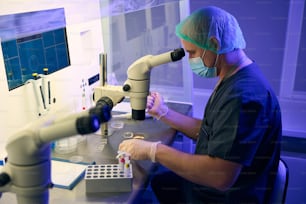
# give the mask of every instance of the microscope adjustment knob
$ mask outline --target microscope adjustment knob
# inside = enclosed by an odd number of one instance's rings
[[[11,181],[11,179],[9,175],[7,173],[3,172],[0,174],[0,187],[4,186]]]
[[[125,84],[123,87],[123,91],[125,91],[125,92],[130,90],[131,88],[132,87],[128,84]]]

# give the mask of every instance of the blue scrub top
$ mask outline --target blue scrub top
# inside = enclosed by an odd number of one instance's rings
[[[280,155],[280,143],[282,131],[281,117],[281,113],[278,100],[267,81],[264,78],[255,62],[240,70],[235,74],[221,82],[221,83],[212,95],[207,103],[201,128],[196,146],[195,154],[209,155],[241,164],[244,166],[236,182],[230,190],[223,192],[203,186],[193,184],[193,197],[195,201],[203,200],[207,202],[238,203],[266,203],[269,198],[269,195],[277,168]]]

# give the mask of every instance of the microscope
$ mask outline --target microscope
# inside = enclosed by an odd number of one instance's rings
[[[94,98],[100,98],[104,96],[110,97],[112,101],[115,105],[119,103],[127,96],[129,97],[132,111],[132,119],[137,120],[145,120],[145,112],[147,100],[147,96],[149,95],[150,85],[150,72],[152,68],[157,66],[163,64],[180,60],[185,56],[184,48],[179,48],[157,55],[147,55],[140,58],[130,65],[127,70],[127,79],[122,86],[110,85],[105,84],[107,83],[102,83],[102,85],[95,88],[94,91]],[[106,73],[103,69],[101,72]],[[104,70],[106,66],[103,66]]]
[[[149,93],[150,77],[150,70],[154,67],[168,62],[180,60],[185,54],[184,49],[180,48],[156,56],[148,55],[141,58],[136,61],[128,68],[127,72],[128,78],[123,86],[105,85],[95,88],[94,92],[95,106],[89,110],[58,118],[44,118],[19,131],[10,137],[6,146],[7,154],[7,161],[0,174],[0,200],[1,198],[1,192],[12,192],[16,194],[18,204],[47,204],[49,201],[49,188],[52,188],[51,175],[51,153],[50,142],[63,138],[72,136],[78,134],[83,135],[96,132],[100,127],[100,125],[106,124],[111,118],[111,111],[114,106],[122,101],[125,96],[129,96],[132,110],[132,118],[136,120],[145,120],[146,99]]]
[[[47,204],[49,200],[49,190],[53,185],[51,181],[51,153],[50,142],[59,139],[71,136],[78,134],[83,135],[96,132],[100,128],[100,124],[104,123],[110,120],[111,116],[111,112],[113,105],[112,101],[107,97],[101,97],[97,102],[95,107],[83,112],[57,118],[44,118],[31,124],[10,137],[6,146],[7,154],[7,161],[0,174],[0,192],[12,192],[16,194],[18,204]]]

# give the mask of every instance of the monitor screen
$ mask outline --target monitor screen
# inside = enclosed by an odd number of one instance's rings
[[[44,68],[48,68],[48,75],[70,65],[70,61],[69,54],[67,37],[66,33],[64,9],[54,9],[50,10],[0,16],[0,26],[5,27],[6,23],[10,22],[9,26],[0,33],[2,50],[9,91],[23,85],[27,80],[32,79],[34,73],[40,74],[44,74]]]

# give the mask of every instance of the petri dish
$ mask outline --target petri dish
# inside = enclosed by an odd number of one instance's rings
[[[122,121],[115,121],[111,122],[110,126],[115,129],[122,129],[124,126],[124,122]]]
[[[133,138],[134,135],[133,132],[124,132],[123,137],[127,139],[132,138]]]

